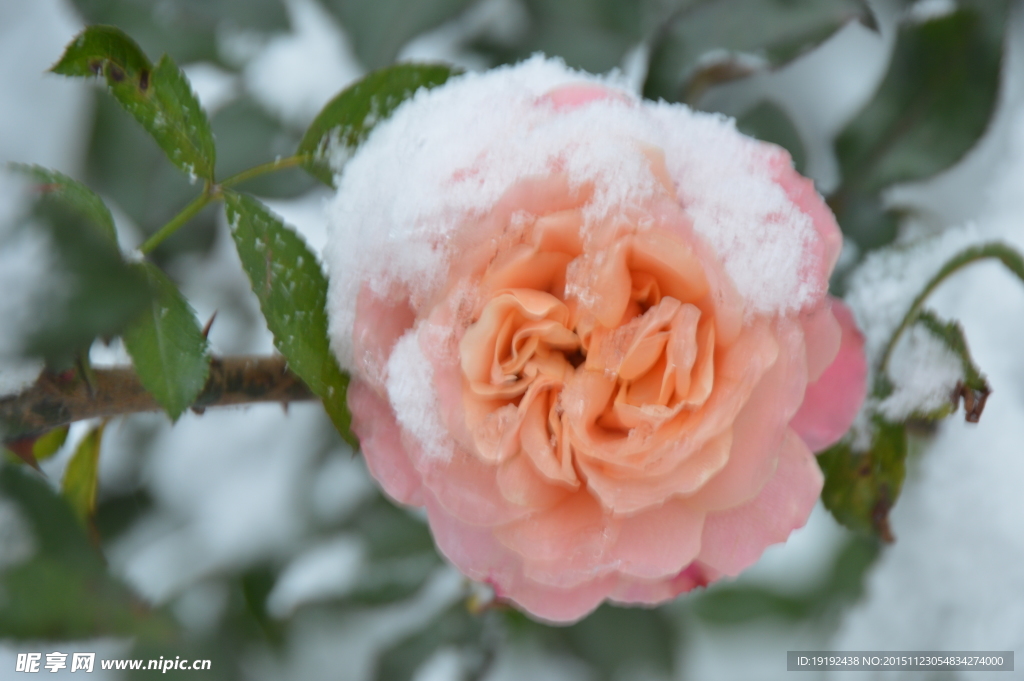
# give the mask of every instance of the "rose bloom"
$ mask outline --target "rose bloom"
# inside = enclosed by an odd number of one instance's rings
[[[518,66],[454,79],[441,88],[420,92],[380,125],[344,167],[330,211],[331,235],[325,258],[331,274],[329,309],[333,347],[353,378],[348,399],[368,469],[395,501],[425,509],[438,549],[467,576],[491,584],[497,596],[546,621],[578,620],[605,600],[653,605],[724,576],[735,576],[805,522],[821,490],[822,476],[812,453],[833,444],[849,427],[866,391],[863,342],[846,307],[827,295],[827,283],[842,243],[836,223],[809,181],[797,175],[785,150],[740,135],[726,118],[641,100],[611,81],[568,70],[561,63],[535,58]]]

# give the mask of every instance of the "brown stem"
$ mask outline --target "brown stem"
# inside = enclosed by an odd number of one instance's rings
[[[136,373],[131,367],[95,368],[88,383],[75,372],[56,374],[44,372],[33,385],[16,394],[0,397],[0,438],[7,442],[38,436],[56,427],[80,420],[160,410],[160,406],[142,386]],[[287,403],[317,398],[299,378],[288,370],[285,360],[279,356],[238,357],[215,358],[211,361],[209,378],[192,407],[197,412],[209,407],[269,402]]]

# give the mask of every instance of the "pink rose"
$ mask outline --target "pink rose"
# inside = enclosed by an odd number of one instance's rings
[[[439,550],[467,576],[493,585],[498,596],[547,621],[572,621],[604,601],[654,604],[748,567],[770,546],[804,524],[821,490],[822,477],[813,455],[845,434],[866,392],[862,340],[846,307],[827,295],[827,282],[841,246],[841,232],[810,182],[794,172],[787,152],[738,134],[729,120],[671,105],[642,101],[604,81],[537,58],[515,67],[461,77],[434,91],[422,91],[380,126],[346,167],[331,209],[332,234],[326,257],[331,272],[330,311],[334,349],[353,375],[349,402],[367,466],[396,501],[425,508]]]

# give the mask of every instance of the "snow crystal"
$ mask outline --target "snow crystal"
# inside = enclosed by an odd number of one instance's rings
[[[822,292],[800,279],[805,252],[816,236],[812,223],[771,179],[766,157],[775,150],[736,133],[732,120],[673,104],[644,102],[623,90],[621,99],[605,99],[555,115],[552,108],[538,103],[540,95],[565,84],[594,83],[621,89],[628,86],[621,75],[599,77],[568,69],[562,62],[537,56],[516,66],[457,77],[441,88],[420,91],[378,126],[340,173],[338,192],[330,208],[331,234],[325,258],[331,274],[330,309],[333,346],[344,364],[351,366],[351,334],[357,290],[365,284],[382,293],[397,282],[412,291],[414,300],[429,300],[441,284],[449,263],[457,257],[452,240],[460,224],[486,214],[510,187],[527,177],[548,175],[557,164],[575,187],[591,182],[595,192],[584,209],[587,227],[644,204],[659,188],[643,149],[662,149],[680,200],[701,234],[716,250],[753,314],[795,311]]]

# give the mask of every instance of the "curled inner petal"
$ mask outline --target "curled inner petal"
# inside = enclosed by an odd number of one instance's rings
[[[579,239],[580,211],[568,208],[533,220],[525,242],[494,261],[483,277],[483,298],[459,345],[468,426],[477,456],[486,463],[501,466],[502,492],[511,503],[530,505],[538,496],[537,483],[542,482],[564,491],[579,490],[581,485],[611,512],[627,512],[659,504],[673,495],[690,494],[724,465],[732,439],[727,429],[767,364],[755,362],[741,375],[731,367],[744,352],[726,352],[741,339],[721,319],[735,314],[722,306],[729,297],[716,290],[694,247],[664,231],[608,226],[600,250],[586,251]],[[648,486],[649,498],[611,490],[632,488],[633,483]],[[719,348],[720,337],[733,335],[733,342]]]

